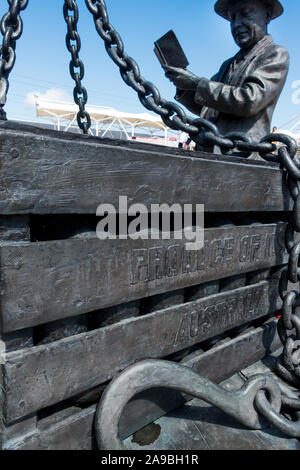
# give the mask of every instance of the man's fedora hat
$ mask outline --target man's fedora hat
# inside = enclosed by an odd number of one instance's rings
[[[228,13],[228,11],[229,3],[233,1],[234,0],[218,0],[215,5],[215,10],[217,14],[228,20],[230,20]],[[265,2],[266,4],[271,6],[273,10],[272,11],[272,15],[271,20],[272,20],[282,15],[283,11],[284,11],[283,7],[279,1],[277,0],[260,0]]]

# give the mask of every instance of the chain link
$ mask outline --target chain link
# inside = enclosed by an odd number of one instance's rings
[[[6,120],[6,114],[4,110],[4,107],[6,103],[9,86],[9,75],[14,66],[16,57],[16,41],[21,37],[23,30],[23,23],[19,13],[26,8],[29,0],[8,0],[9,10],[1,19],[0,28],[3,39],[0,48],[0,120]]]
[[[81,49],[81,42],[77,27],[79,16],[78,8],[76,0],[65,0],[63,8],[64,19],[65,19],[67,25],[66,46],[71,55],[70,68],[70,74],[75,83],[75,87],[73,92],[74,102],[78,105],[79,109],[77,116],[78,127],[83,131],[84,134],[87,134],[91,126],[91,119],[89,114],[85,108],[88,98],[87,92],[86,88],[81,84],[84,77],[84,65],[79,56],[79,53]]]

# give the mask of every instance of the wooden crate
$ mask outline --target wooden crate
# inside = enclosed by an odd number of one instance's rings
[[[6,349],[5,362],[1,367],[1,449],[90,449],[94,447],[93,420],[97,403],[108,382],[128,365],[145,358],[166,358],[183,363],[218,383],[278,348],[280,343],[276,331],[276,321],[271,319],[280,307],[278,284],[280,271],[287,262],[284,240],[287,215],[293,206],[281,170],[277,165],[237,158],[190,152],[147,145],[114,141],[44,130],[6,122],[0,124],[1,182],[0,199],[1,339]],[[96,208],[101,203],[117,204],[120,195],[127,195],[129,203],[158,204],[205,204],[208,226],[205,231],[205,247],[198,252],[187,252],[182,240],[121,240],[99,241],[95,235]],[[138,396],[128,404],[121,421],[121,434],[124,438],[190,398],[179,393],[161,390],[152,390]]]

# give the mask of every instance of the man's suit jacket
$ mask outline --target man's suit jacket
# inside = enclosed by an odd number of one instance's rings
[[[270,35],[267,35],[262,39],[242,58],[244,59],[237,63],[238,55],[224,62],[219,71],[211,80],[201,78],[195,92],[177,90],[176,100],[185,106],[196,115],[206,117],[217,124],[222,134],[232,131],[241,131],[249,133],[255,140],[259,140],[270,132],[271,123],[273,112],[285,83],[289,67],[289,54],[283,47],[275,45]]]

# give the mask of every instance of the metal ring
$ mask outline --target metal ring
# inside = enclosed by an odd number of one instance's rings
[[[76,2],[75,2],[72,0],[70,4],[70,0],[65,0],[65,2],[63,8],[63,12],[65,20],[67,23],[69,20],[69,18],[71,18],[73,23],[77,23],[79,18],[78,8]],[[75,13],[72,15],[71,16],[70,12],[71,12]]]
[[[79,35],[77,31],[74,31],[74,38],[72,38],[68,33],[66,36],[66,45],[69,52],[72,53],[73,49],[75,48],[75,49],[78,54],[81,48],[81,40]],[[75,41],[76,42],[76,46],[75,44],[71,44],[71,41]]]
[[[275,410],[272,407],[268,401],[264,393],[260,391],[257,396],[255,403],[258,410],[265,418],[277,428],[281,430],[285,434],[292,437],[300,437],[300,421],[296,422],[293,422],[287,419],[282,415],[281,415]]]
[[[6,73],[10,73],[13,68],[15,63],[16,55],[14,49],[11,47],[9,47],[9,50],[8,59],[3,57],[1,60],[3,65],[1,65],[0,70],[2,74]],[[0,55],[2,55],[2,51],[1,53],[2,48],[0,46]]]
[[[138,93],[138,96],[140,101],[145,108],[158,114],[162,117],[164,116],[168,116],[168,110],[156,104],[152,96],[147,96],[149,97],[144,96],[142,93]]]
[[[230,140],[220,136],[218,136],[210,132],[204,132],[204,138],[206,142],[210,144],[219,146],[221,148],[228,149],[226,150],[231,150],[235,148],[235,147],[234,143]]]
[[[10,13],[8,13],[3,16],[1,23],[1,31],[3,35],[4,36],[7,30],[7,29],[12,28],[11,39],[15,41],[21,37],[23,30],[23,23],[21,18],[20,15],[17,15],[17,22],[14,26],[9,20],[10,20]]]
[[[289,372],[294,373],[296,366],[293,362],[293,354],[295,341],[290,337],[288,337],[285,343],[283,351],[282,360],[283,363],[286,368]]]
[[[295,201],[300,193],[299,183],[298,181],[293,179],[292,177],[288,176],[288,178],[287,180],[290,193],[294,201]]]
[[[294,325],[292,319],[293,315],[293,311],[296,305],[296,301],[299,296],[299,294],[295,291],[290,291],[286,296],[283,302],[283,314],[282,316],[285,329],[290,331],[294,329]]]
[[[238,146],[239,146],[240,143],[246,143],[251,144],[253,141],[251,137],[247,134],[244,132],[238,132],[232,131],[224,135],[224,138],[228,139],[232,141],[233,141],[235,147],[239,150]],[[243,152],[241,156],[245,158],[249,158],[253,152],[249,151],[251,152]]]
[[[71,61],[69,66],[70,74],[73,80],[76,80],[76,75],[78,75],[81,81],[84,77],[84,66],[83,62],[79,59],[78,61],[79,65],[75,67],[75,63],[74,65],[72,61]],[[74,70],[75,68],[79,68],[79,73]]]
[[[279,148],[278,153],[281,162],[288,173],[294,180],[299,181],[300,181],[300,170],[290,155],[287,148],[283,146]]]
[[[217,126],[211,122],[203,118],[197,118],[192,121],[192,124],[198,128],[198,130],[199,132],[201,128],[203,128],[209,131],[218,137],[220,134]]]
[[[94,15],[92,16],[96,16],[99,15],[98,5],[95,5],[93,0],[85,0],[88,10]]]
[[[121,57],[120,56],[117,47],[113,47],[110,45],[105,44],[105,47],[108,54],[116,65],[121,69],[124,71],[127,71],[128,69],[128,65],[126,61]]]
[[[85,106],[86,103],[88,98],[87,94],[87,90],[83,87],[82,88],[82,97],[78,97],[76,92],[76,88],[74,89],[73,94],[74,99],[75,103],[80,107],[83,100]],[[84,109],[83,110],[84,112]]]
[[[145,90],[145,89],[142,85],[137,82],[136,81],[133,72],[130,71],[128,72],[121,69],[120,68],[120,73],[122,78],[126,84],[132,88],[138,93],[144,96]]]

